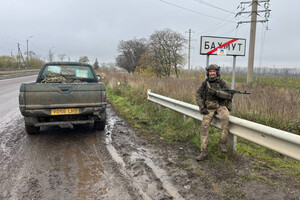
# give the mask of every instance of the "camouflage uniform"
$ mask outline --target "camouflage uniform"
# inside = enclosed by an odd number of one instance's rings
[[[204,115],[201,127],[201,151],[203,155],[204,153],[204,159],[208,158],[207,157],[207,148],[209,132],[209,126],[212,120],[215,113],[219,114],[221,122],[221,137],[220,141],[221,145],[221,152],[227,152],[226,145],[228,133],[229,115],[229,110],[231,110],[231,103],[232,95],[226,92],[215,90],[218,89],[230,89],[228,83],[224,80],[220,78],[219,70],[219,66],[215,65],[211,65],[207,68],[207,76],[210,69],[215,69],[217,72],[217,76],[212,78],[208,77],[205,81],[203,81],[196,93],[196,100],[202,114]],[[200,154],[200,161],[203,156]]]

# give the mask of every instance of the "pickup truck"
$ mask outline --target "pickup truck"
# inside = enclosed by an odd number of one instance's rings
[[[20,87],[19,100],[19,109],[24,117],[26,133],[31,134],[38,134],[41,126],[58,126],[62,128],[73,128],[74,125],[83,124],[94,124],[94,128],[98,130],[102,130],[105,128],[106,118],[106,105],[107,105],[105,84],[100,82],[100,76],[97,76],[91,65],[77,62],[51,62],[43,65],[37,77],[36,82],[30,83],[22,83]]]

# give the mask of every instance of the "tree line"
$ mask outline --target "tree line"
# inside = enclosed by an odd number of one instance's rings
[[[36,57],[31,57],[27,60],[29,61],[20,61],[20,60],[19,56],[0,56],[0,70],[10,70],[29,69],[39,69],[45,62],[42,60]]]
[[[181,34],[174,31],[170,29],[165,29],[163,30],[159,30],[154,32],[148,39],[144,38],[138,39],[135,38],[131,40],[123,41],[123,40],[119,42],[118,49],[119,54],[116,59],[116,63],[117,67],[124,69],[129,73],[139,72],[140,73],[154,74],[158,77],[169,76],[173,73],[175,73],[177,78],[180,73],[180,71],[185,63],[185,57],[182,51],[187,40]]]
[[[40,57],[33,53],[28,57],[28,60],[20,57],[21,56],[5,56],[7,55],[0,56],[0,71],[20,70],[29,69],[39,69],[47,62],[44,60],[40,59]],[[108,69],[114,67],[114,63],[108,62],[109,63],[102,62],[104,63],[99,63],[97,59],[97,57],[93,65],[93,66],[95,70],[104,69]],[[86,63],[90,63],[88,56],[81,56],[78,60],[78,62]],[[50,62],[55,61],[54,59],[54,55],[52,52],[51,54],[46,60]],[[66,54],[59,54],[58,57],[60,61],[64,61],[66,56],[64,55]]]

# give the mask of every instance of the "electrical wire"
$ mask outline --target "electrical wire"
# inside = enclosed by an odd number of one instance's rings
[[[199,34],[205,34],[203,33],[209,34],[218,30],[221,28],[226,27],[224,26],[230,25],[229,22],[224,22],[226,23],[222,22],[216,25],[212,28],[211,28],[208,30],[201,33]]]
[[[210,34],[211,32],[215,32],[215,31],[228,25],[228,22],[226,22],[222,21],[211,28],[199,34],[203,34],[205,33]],[[232,12],[234,15],[235,13],[239,8],[239,7],[235,9],[236,10],[231,11],[229,15],[225,17],[226,21],[229,17],[230,18],[229,21],[231,21],[237,17],[236,15],[231,18],[230,17],[232,16]]]
[[[210,30],[211,31],[207,31],[204,33],[210,34],[208,33],[215,32],[220,29],[225,27],[226,26],[231,24],[226,23],[218,27],[216,27]],[[231,34],[234,30],[238,30],[238,27],[237,27],[232,30],[227,34],[225,35],[227,35]],[[243,20],[244,20],[250,16],[248,16],[242,19]],[[201,34],[203,34],[202,32]],[[236,34],[237,36],[237,33]]]
[[[222,8],[216,6],[212,4],[206,2],[202,0],[192,0],[194,1],[201,4],[205,4],[204,5],[212,7],[225,12],[233,14],[237,14],[236,13],[226,10]]]
[[[235,23],[234,21],[224,20],[224,19],[209,15],[195,11],[181,6],[168,2],[164,0],[158,0],[166,4],[182,9],[193,13],[208,17],[223,21],[232,22],[230,23]]]
[[[33,43],[34,42],[29,42],[30,46],[34,47],[34,48],[40,52],[42,52],[48,54],[48,50],[40,49],[42,48],[36,47],[38,46]]]
[[[262,39],[261,44],[261,46],[259,60],[259,67],[261,67],[261,61],[263,56],[265,41],[266,35],[267,29],[268,31],[267,26],[265,29],[263,26],[262,30],[261,41]],[[264,27],[264,24],[263,25]]]
[[[242,24],[241,26],[237,27],[236,27],[228,32],[226,33],[224,33],[221,35],[228,36],[233,32],[238,30],[237,29],[241,30],[242,28],[247,27],[245,25],[247,24]]]

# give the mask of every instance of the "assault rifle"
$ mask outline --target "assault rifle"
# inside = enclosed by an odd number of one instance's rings
[[[218,91],[222,91],[227,92],[233,95],[236,94],[250,94],[250,93],[246,91],[242,92],[237,90],[223,89],[215,89]]]

